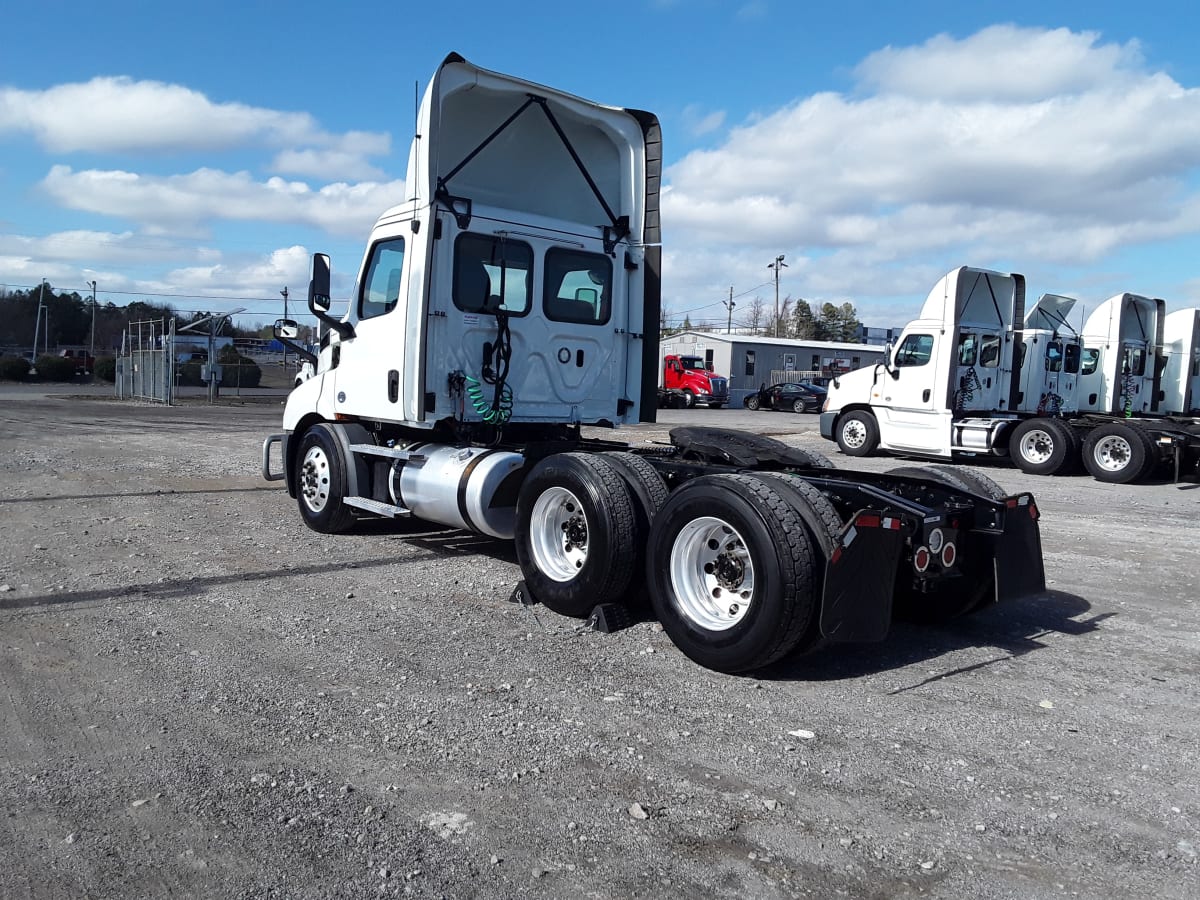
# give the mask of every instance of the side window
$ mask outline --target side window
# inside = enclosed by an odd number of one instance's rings
[[[556,321],[599,325],[609,321],[611,309],[612,262],[608,256],[552,246],[546,253],[543,295],[544,310],[547,318]]]
[[[980,365],[989,368],[998,367],[1000,363],[1000,351],[1001,345],[1000,336],[995,334],[986,334],[981,336],[980,343]]]
[[[358,318],[362,320],[383,315],[392,311],[398,303],[405,247],[403,238],[395,238],[380,242],[374,247],[365,277],[362,282],[358,306]]]
[[[958,355],[958,365],[963,366],[974,366],[977,362],[978,342],[976,334],[965,332],[960,334],[959,338]]]
[[[531,246],[521,241],[467,232],[456,237],[452,295],[455,306],[467,312],[504,310],[512,315],[524,315],[530,310],[532,294],[533,252]]]
[[[1200,353],[1197,353],[1193,359],[1191,370],[1191,375],[1194,377],[1200,375]]]
[[[1047,350],[1044,365],[1046,371],[1053,372],[1061,372],[1063,365],[1063,346],[1061,341],[1057,340],[1052,340],[1047,342]]]
[[[1137,376],[1141,376],[1145,374],[1146,353],[1144,349],[1139,347],[1127,347],[1124,352],[1122,372]]]
[[[1017,349],[1017,359],[1016,366],[1017,370],[1021,370],[1024,365],[1028,349],[1027,343],[1022,342]]]
[[[933,335],[923,334],[911,334],[906,336],[896,350],[894,363],[896,367],[915,367],[927,364],[931,360],[934,343]]]
[[[819,354],[812,354],[810,364],[810,371],[819,371],[821,367],[821,359]]]
[[[755,351],[746,351],[745,368],[745,376],[753,376],[755,373],[755,366],[756,362],[755,355]]]
[[[1076,343],[1068,343],[1064,349],[1064,371],[1070,374],[1075,374],[1079,372],[1080,364],[1080,346]]]
[[[1091,375],[1097,370],[1099,357],[1099,350],[1092,348],[1084,348],[1082,355],[1082,364],[1080,372],[1081,375]]]

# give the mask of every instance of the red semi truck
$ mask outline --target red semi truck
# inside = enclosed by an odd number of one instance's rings
[[[660,406],[675,406],[692,407],[696,405],[706,405],[712,408],[720,408],[729,402],[728,380],[706,368],[706,360],[702,357],[673,355],[669,354],[664,357],[662,386],[660,390]]]

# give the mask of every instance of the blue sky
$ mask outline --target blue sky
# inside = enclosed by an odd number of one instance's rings
[[[0,57],[0,285],[79,289],[96,279],[100,301],[164,300],[181,309],[250,309],[243,322],[269,322],[283,311],[279,291],[288,286],[296,312],[313,250],[331,253],[340,290],[347,292],[374,217],[402,195],[416,84],[423,86],[446,53],[605,103],[654,111],[665,128],[664,300],[674,319],[725,321],[722,301],[733,286],[741,320],[756,296],[773,306],[770,261],[786,253],[780,293],[814,302],[851,300],[869,325],[903,325],[941,274],[964,264],[1025,273],[1030,294],[1070,293],[1087,309],[1120,290],[1164,297],[1171,309],[1200,305],[1200,3],[803,3],[778,0],[632,0],[625,4],[518,3],[80,3],[47,1],[8,9]]]

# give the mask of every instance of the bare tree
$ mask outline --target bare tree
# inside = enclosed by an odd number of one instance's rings
[[[743,325],[751,330],[751,334],[758,335],[762,328],[765,316],[765,305],[761,297],[755,296],[747,306],[747,311],[743,318]]]

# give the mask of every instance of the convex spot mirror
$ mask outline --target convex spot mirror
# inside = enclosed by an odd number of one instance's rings
[[[297,321],[286,319],[279,319],[274,324],[274,336],[279,339],[295,340],[299,334],[299,327]]]

